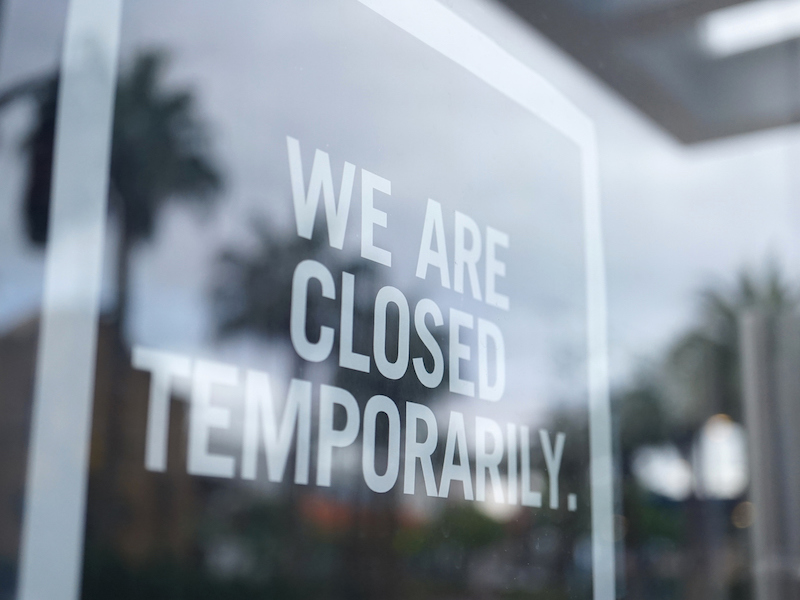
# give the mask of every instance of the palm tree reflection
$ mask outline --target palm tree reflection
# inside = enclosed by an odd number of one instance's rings
[[[121,73],[116,92],[109,180],[109,211],[116,225],[117,249],[114,292],[116,296],[112,314],[105,315],[99,331],[88,499],[84,596],[89,597],[137,597],[132,567],[142,563],[141,556],[152,548],[171,548],[170,559],[182,570],[187,544],[180,522],[168,523],[171,514],[185,521],[191,516],[182,514],[197,501],[199,488],[182,477],[168,483],[143,480],[137,439],[143,435],[143,398],[147,398],[146,380],[132,370],[123,330],[127,323],[130,269],[134,246],[153,237],[163,207],[170,202],[180,202],[207,207],[221,191],[222,179],[212,152],[206,123],[199,113],[194,92],[165,84],[166,55],[161,52],[146,52],[135,57]],[[35,113],[21,146],[26,162],[27,181],[24,190],[23,215],[28,238],[34,245],[45,245],[49,220],[59,82],[58,72],[28,80],[0,92],[0,110],[18,102],[31,102]],[[159,531],[155,538],[142,545],[151,531]],[[146,556],[145,561],[158,562],[161,558]]]
[[[735,491],[721,495],[709,489],[708,470],[708,458],[701,455],[709,443],[706,432],[722,423],[734,434],[739,423],[746,424],[742,378],[742,316],[753,311],[772,318],[792,313],[798,307],[798,296],[775,265],[770,265],[761,273],[742,272],[732,286],[715,285],[704,288],[698,296],[698,314],[695,325],[679,335],[663,356],[642,373],[636,383],[616,396],[616,410],[620,417],[629,595],[633,598],[657,597],[674,598],[746,597],[749,593],[753,575],[746,566],[752,558],[749,538],[736,516],[747,499],[747,490],[740,484],[725,486]],[[636,459],[655,452],[661,456],[659,472],[649,474],[661,481],[650,489],[634,467]],[[740,449],[727,446],[725,460],[738,460]],[[690,471],[671,482],[666,468]],[[730,475],[738,482],[743,476],[737,472]],[[715,481],[724,475],[720,472],[713,473]]]
[[[130,263],[133,249],[138,242],[149,240],[154,233],[160,212],[167,203],[176,201],[203,206],[214,200],[221,189],[222,177],[212,155],[206,122],[198,115],[195,97],[189,89],[173,90],[165,84],[166,55],[162,52],[152,51],[138,55],[121,74],[116,91],[110,168],[109,207],[116,220],[118,238],[114,322],[121,329],[125,324],[127,313]],[[30,130],[24,137],[22,148],[27,160],[27,180],[24,199],[24,218],[30,242],[40,245],[45,244],[48,228],[59,76],[55,73],[30,80],[12,87],[0,94],[0,109],[20,100],[33,100],[35,115]]]

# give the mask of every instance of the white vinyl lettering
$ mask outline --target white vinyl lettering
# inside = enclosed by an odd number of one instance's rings
[[[291,137],[287,137],[287,141],[294,209],[298,236],[307,239],[312,238],[320,194],[324,196],[324,203],[330,246],[339,249],[343,247],[351,201],[355,171],[355,165],[345,161],[343,171],[338,203],[334,195],[334,188],[329,154],[317,148],[315,154],[307,194],[305,188],[301,154],[299,141]]]
[[[399,475],[401,425],[399,412],[393,401],[386,396],[376,395],[369,400],[365,408],[363,432],[362,470],[366,484],[372,490],[378,493],[388,492],[395,484]],[[377,416],[382,413],[388,418],[387,463],[386,472],[380,476],[375,469],[376,449],[376,428]]]
[[[431,355],[433,362],[433,367],[431,371],[427,371],[422,357],[415,357],[412,362],[418,379],[424,386],[432,389],[438,387],[442,380],[444,373],[444,360],[441,348],[427,326],[425,319],[426,315],[432,315],[434,326],[440,326],[444,323],[441,311],[434,301],[429,299],[421,299],[415,309],[415,329],[422,343]]]
[[[497,423],[490,419],[482,417],[476,417],[476,439],[476,489],[475,493],[477,501],[485,501],[486,491],[486,473],[488,472],[492,485],[494,502],[504,503],[504,496],[502,488],[499,467],[503,457],[504,449],[502,431]],[[492,437],[491,452],[487,447],[487,437]]]
[[[284,483],[293,461],[293,484],[329,487],[346,477],[332,497],[358,490],[360,476],[371,493],[399,493],[401,475],[403,494],[416,494],[418,478],[426,496],[474,501],[559,509],[559,480],[567,436],[540,429],[534,469],[529,428],[512,422],[501,423],[491,418],[511,412],[463,399],[467,397],[497,403],[504,398],[508,381],[524,382],[526,374],[507,371],[503,325],[513,327],[517,320],[502,317],[511,308],[508,290],[520,287],[506,283],[509,236],[455,209],[479,199],[452,196],[443,205],[412,188],[396,187],[404,206],[392,199],[392,181],[286,136],[288,171],[294,220],[298,238],[315,241],[312,246],[290,235],[307,252],[266,258],[291,261],[280,268],[293,269],[287,313],[270,316],[286,324],[293,353],[282,365],[309,370],[307,380],[191,358],[135,346],[132,350],[132,365],[150,373],[144,464],[149,471],[168,470],[171,398],[180,393],[182,379],[190,384],[186,470],[193,475],[256,480],[260,475],[271,483]],[[356,175],[360,172],[361,206],[354,209],[362,223],[349,223]],[[578,510],[578,497],[565,489],[565,512]],[[395,397],[363,392],[383,386]],[[438,398],[435,411],[416,399]],[[501,216],[484,202],[479,214]],[[411,221],[422,226],[421,235],[405,228]],[[447,419],[445,447],[437,444]],[[543,503],[544,486],[549,484],[549,502]],[[402,218],[392,213],[391,207],[402,208]],[[418,249],[417,260],[404,254]],[[342,388],[320,382],[340,382]],[[364,394],[360,398],[344,386]],[[391,223],[400,230],[386,231]]]
[[[463,485],[464,496],[466,500],[474,500],[471,473],[463,414],[453,411],[450,416],[439,494],[441,498],[448,498],[450,491],[450,485],[452,481],[461,481]],[[455,465],[455,453],[458,449],[459,463]]]
[[[235,367],[214,362],[200,360],[195,363],[192,385],[187,470],[190,474],[232,478],[234,474],[234,461],[233,457],[210,453],[208,448],[211,428],[226,429],[230,428],[230,410],[212,404],[212,391],[214,386],[236,386],[238,382],[238,372]]]
[[[410,337],[410,321],[409,308],[406,298],[400,290],[391,286],[385,286],[379,290],[375,300],[375,307],[373,341],[373,352],[376,365],[380,373],[389,379],[396,380],[402,378],[408,368]],[[397,356],[394,362],[389,360],[386,354],[387,330],[387,310],[390,303],[397,306],[399,314],[397,337]]]
[[[320,390],[319,431],[316,484],[328,488],[331,484],[332,459],[333,448],[344,448],[355,442],[360,428],[360,419],[358,405],[353,395],[341,388],[325,385],[321,385]],[[337,405],[345,409],[345,427],[340,430],[334,429],[334,408]]]
[[[496,290],[496,278],[506,276],[506,264],[497,258],[496,251],[497,247],[509,248],[509,237],[508,235],[490,227],[486,227],[486,302],[490,305],[495,306],[504,310],[509,310],[509,298]]]
[[[549,504],[551,509],[557,509],[559,506],[559,494],[558,477],[563,456],[563,452],[565,443],[565,434],[560,432],[556,434],[556,445],[555,450],[552,449],[549,433],[543,429],[539,431],[549,478]]]
[[[370,371],[370,357],[353,351],[353,343],[355,280],[354,274],[343,272],[342,278],[340,346],[339,365],[342,367],[367,373]]]
[[[361,237],[361,257],[391,268],[391,253],[385,249],[374,246],[374,227],[377,226],[387,228],[387,213],[374,207],[374,190],[391,196],[391,182],[362,168],[362,214]]]
[[[538,507],[542,507],[542,496],[540,492],[530,490],[531,469],[530,462],[530,435],[528,426],[520,426],[520,444],[521,466],[521,503],[523,506]]]
[[[495,402],[500,400],[505,390],[506,377],[505,368],[505,351],[504,342],[501,330],[492,322],[478,318],[478,358],[479,374],[478,378],[479,398]],[[494,354],[494,362],[495,368],[494,381],[490,383],[489,370],[489,354],[490,339]]]
[[[146,431],[145,456],[145,466],[148,470],[162,472],[166,469],[170,402],[173,379],[178,378],[191,378],[191,361],[186,357],[136,346],[133,348],[132,363],[136,369],[145,370],[151,372]]]
[[[453,287],[456,292],[464,293],[464,277],[465,269],[468,275],[473,298],[481,300],[480,286],[478,277],[477,264],[482,252],[482,245],[480,231],[474,220],[456,210],[455,218],[454,263],[454,272]],[[467,237],[471,238],[468,246]]]
[[[518,484],[516,426],[510,422],[507,426],[507,459],[508,477],[507,481],[508,503],[512,505],[518,504],[517,482]]]
[[[416,479],[416,463],[420,462],[427,496],[438,496],[431,457],[438,443],[438,432],[436,420],[433,412],[427,406],[407,401],[406,408],[405,462],[404,467],[404,494],[414,494]],[[424,422],[427,430],[426,437],[422,442],[418,441],[418,425],[420,421]]]
[[[445,288],[450,289],[450,281],[441,204],[428,198],[416,270],[416,277],[426,279],[429,265],[439,269],[441,285]],[[432,247],[434,236],[436,241],[436,251]]]
[[[295,379],[291,380],[279,427],[277,423],[275,406],[272,397],[269,376],[265,373],[251,370],[247,372],[245,395],[245,413],[241,475],[243,479],[253,480],[256,476],[258,449],[259,427],[263,433],[264,445],[267,463],[267,475],[270,482],[282,482],[294,432],[297,429],[294,483],[303,485],[308,484],[311,423],[311,382]]]
[[[469,396],[475,395],[473,382],[461,378],[461,360],[468,361],[471,357],[471,347],[460,342],[460,329],[472,329],[474,320],[473,315],[451,308],[450,312],[449,335],[449,388],[451,392]]]
[[[293,275],[291,296],[290,337],[295,350],[300,357],[311,362],[320,362],[325,360],[333,349],[334,333],[332,328],[325,326],[320,327],[319,341],[315,342],[309,341],[306,332],[308,293],[308,283],[314,278],[322,284],[322,296],[329,299],[335,299],[335,287],[333,277],[325,266],[314,260],[304,260],[298,264]]]

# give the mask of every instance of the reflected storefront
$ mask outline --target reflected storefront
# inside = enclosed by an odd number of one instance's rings
[[[72,600],[79,598],[688,598],[769,600],[795,597],[800,587],[796,395],[799,209],[796,62],[799,31],[736,42],[734,22],[760,17],[717,4],[623,1],[543,3],[536,11],[523,3],[360,0],[278,3],[127,0],[3,0],[0,36],[0,375],[0,598]],[[792,2],[775,6],[790,24]],[[758,85],[763,99],[738,93]]]

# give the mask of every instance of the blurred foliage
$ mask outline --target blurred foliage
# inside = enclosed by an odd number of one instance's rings
[[[663,355],[640,373],[633,384],[615,394],[614,402],[619,421],[621,448],[624,459],[629,460],[637,448],[671,442],[686,452],[700,427],[714,414],[725,413],[737,422],[742,423],[742,399],[739,350],[739,318],[745,311],[756,310],[770,315],[795,308],[799,302],[797,292],[786,282],[777,266],[770,264],[760,273],[742,271],[732,285],[719,284],[705,288],[698,294],[698,309],[695,324],[677,337]]]
[[[116,290],[117,323],[125,323],[130,256],[134,243],[152,238],[162,206],[174,200],[205,206],[217,197],[222,185],[222,177],[214,159],[207,124],[199,115],[194,93],[187,89],[171,89],[165,84],[167,59],[165,52],[149,51],[138,55],[121,73],[116,90],[109,176],[109,206],[117,219],[119,235]],[[46,242],[50,215],[50,198],[53,174],[59,81],[59,73],[53,73],[20,83],[0,92],[0,109],[21,100],[33,102],[34,117],[20,147],[27,160],[27,180],[23,200],[25,225],[30,240],[39,246]]]
[[[421,528],[408,528],[400,532],[395,541],[396,546],[405,554],[410,555],[431,551],[443,544],[447,544],[457,546],[466,551],[482,548],[502,539],[505,534],[503,526],[475,509],[472,504],[457,505],[447,505],[440,518],[432,526]]]
[[[732,597],[749,598],[748,573],[741,572],[723,584],[703,574],[706,563],[716,556],[747,555],[747,531],[734,529],[730,521],[730,513],[737,501],[704,501],[693,495],[684,502],[675,502],[642,488],[632,475],[632,462],[638,450],[648,446],[673,445],[691,465],[698,432],[710,417],[722,412],[741,424],[743,420],[743,398],[740,367],[739,320],[746,311],[757,311],[768,316],[797,309],[798,292],[786,281],[777,265],[771,263],[759,272],[742,271],[732,283],[711,285],[701,290],[697,297],[697,312],[694,324],[675,338],[663,354],[641,371],[633,384],[615,394],[614,404],[618,422],[623,487],[629,595],[633,598],[668,598],[701,597],[716,585],[722,585]],[[663,565],[674,563],[672,571]]]

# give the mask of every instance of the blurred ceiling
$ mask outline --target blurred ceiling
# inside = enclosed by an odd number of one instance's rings
[[[688,144],[796,123],[800,116],[800,0],[589,0],[501,0],[504,4],[580,62],[680,141]],[[767,40],[750,48],[729,54],[709,48],[706,33],[710,16],[739,12],[730,35],[751,36],[765,27],[779,27],[777,39]],[[779,4],[784,13],[752,14],[753,10],[773,9]],[[796,13],[787,17],[786,8]]]

